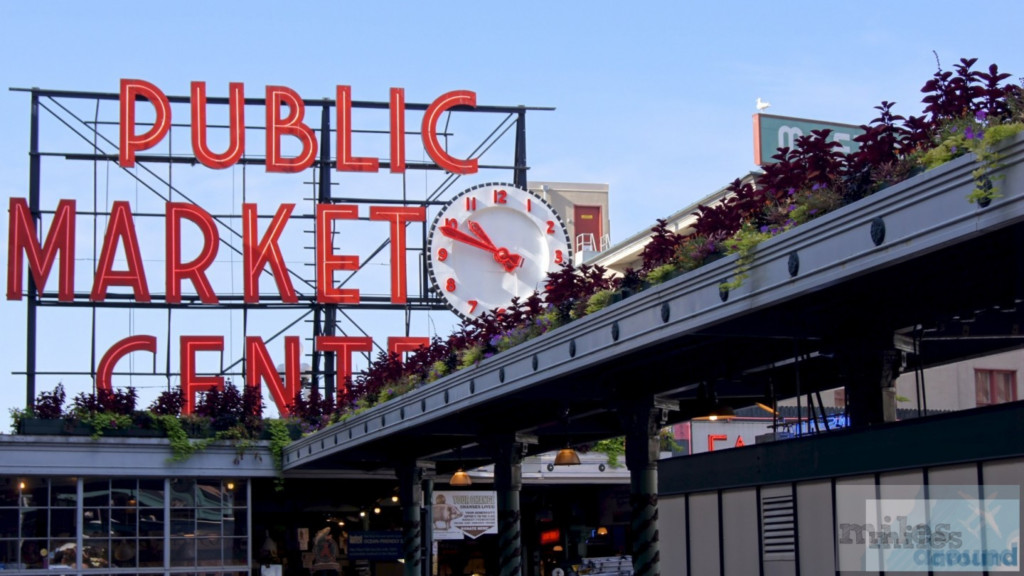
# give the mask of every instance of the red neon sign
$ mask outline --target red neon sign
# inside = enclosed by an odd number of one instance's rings
[[[60,200],[47,223],[40,224],[25,198],[9,199],[7,300],[23,299],[26,267],[37,294],[44,293],[51,271],[57,270],[57,299],[64,303],[86,298],[95,303],[106,302],[111,287],[126,287],[136,303],[153,301],[145,263],[162,261],[166,303],[182,304],[184,282],[190,283],[200,303],[214,307],[222,302],[207,272],[216,261],[222,237],[213,215],[194,203],[166,202],[164,209],[164,254],[149,254],[141,242],[131,204],[125,201],[112,202],[89,291],[75,294],[76,230],[76,201]],[[260,302],[261,296],[295,304],[299,299],[288,272],[281,240],[296,205],[279,203],[271,218],[254,204],[244,203],[241,216],[243,300],[252,305]],[[295,173],[309,168],[317,157],[318,140],[305,120],[305,102],[297,92],[285,86],[265,87],[266,172]],[[146,80],[124,79],[119,83],[119,166],[134,167],[137,154],[157,147],[168,135],[173,122],[170,100],[160,88]],[[192,152],[199,164],[214,170],[234,166],[246,155],[245,85],[233,81],[228,88],[227,145],[219,150],[210,149],[207,86],[198,80],[188,87]],[[333,242],[342,235],[331,231],[361,217],[359,205],[317,204],[316,209],[316,304],[360,304],[360,290],[336,287],[335,272],[358,270],[360,256],[343,253]],[[246,387],[266,386],[283,416],[300,388],[300,339],[291,335],[284,338],[285,373],[279,373],[262,338],[250,335],[245,341]],[[427,221],[424,206],[371,206],[364,219],[388,226],[390,245],[390,301],[395,304],[407,304],[407,223]],[[217,335],[179,335],[180,386],[185,396],[184,413],[193,413],[197,392],[224,389],[225,377],[199,373],[196,359],[212,354],[224,355],[225,337]],[[440,117],[455,108],[476,106],[476,93],[461,89],[442,94],[428,106],[422,120],[423,149],[440,168],[453,173],[470,174],[478,171],[477,160],[456,158],[446,151],[436,131]],[[352,145],[352,87],[336,86],[336,170],[348,172],[379,172],[381,160],[357,154]],[[316,351],[335,353],[339,400],[345,396],[353,370],[353,354],[372,352],[373,340],[367,337],[316,337]],[[95,369],[96,387],[110,391],[116,364],[133,352],[157,353],[157,337],[142,333],[117,341],[102,355]],[[389,89],[390,173],[406,172],[406,102],[403,88]],[[402,356],[430,343],[426,337],[389,337],[388,351]],[[261,294],[259,279],[266,276],[273,277],[276,295]],[[137,124],[140,110],[154,119],[143,132]],[[198,240],[198,252],[190,245],[190,260],[184,260],[183,243]],[[283,144],[298,142],[298,154],[286,155]]]
[[[317,157],[317,143],[312,130],[305,122],[305,105],[300,95],[289,87],[268,85],[265,90],[266,130],[266,171],[271,172],[299,172],[309,167]],[[120,87],[119,165],[126,168],[134,166],[136,153],[155,147],[162,141],[171,126],[172,116],[169,99],[157,86],[144,80],[122,79]],[[191,122],[191,138],[194,155],[204,165],[218,170],[235,165],[245,152],[244,101],[244,84],[229,83],[229,119],[230,142],[227,150],[219,154],[210,151],[206,143],[206,84],[198,81],[190,85]],[[476,93],[468,90],[456,90],[441,95],[428,106],[422,122],[422,139],[425,150],[432,160],[445,170],[459,174],[472,174],[478,171],[477,159],[461,159],[451,156],[441,144],[437,132],[437,125],[441,115],[458,106],[476,107]],[[337,171],[379,172],[379,158],[354,156],[351,141],[351,90],[350,86],[338,85],[336,89],[336,114],[338,158],[336,165]],[[391,88],[389,96],[391,173],[405,173],[405,101],[403,88]],[[138,100],[148,101],[155,114],[153,125],[141,134],[135,132]],[[296,138],[302,149],[295,157],[284,157],[280,146],[284,137]]]

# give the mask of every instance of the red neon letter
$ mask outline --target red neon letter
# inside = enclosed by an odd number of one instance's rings
[[[192,204],[168,202],[166,206],[166,299],[167,303],[181,303],[181,279],[190,279],[195,287],[202,302],[208,304],[217,304],[218,300],[204,272],[213,262],[219,249],[219,234],[210,214],[201,208]],[[189,263],[181,263],[181,218],[188,219],[197,225],[203,237],[203,243],[198,256]]]
[[[298,336],[285,336],[285,380],[284,384],[270,356],[261,337],[250,336],[246,338],[246,387],[259,389],[262,382],[266,382],[272,397],[282,417],[287,417],[290,412],[290,408],[300,390],[300,341]]]
[[[386,220],[390,222],[391,290],[391,302],[400,304],[407,302],[407,291],[406,280],[407,276],[406,261],[406,222],[413,221],[426,221],[425,207],[389,206],[370,206],[370,220]]]
[[[98,391],[112,392],[112,378],[114,367],[123,356],[136,351],[146,351],[156,354],[156,337],[149,335],[136,335],[121,340],[113,345],[103,356],[97,368],[96,377],[96,387]]]
[[[709,434],[707,437],[708,452],[715,450],[715,442],[720,441],[726,441],[728,437],[724,434]]]
[[[463,105],[476,107],[476,94],[471,91],[461,90],[449,92],[440,96],[427,108],[422,121],[422,137],[425,148],[430,157],[442,168],[452,173],[461,174],[470,174],[478,172],[478,159],[459,160],[449,155],[443,148],[438,139],[437,132],[437,124],[441,115],[454,106]]]
[[[296,293],[290,280],[278,242],[288,218],[295,204],[282,204],[273,218],[264,236],[257,242],[257,208],[255,204],[245,203],[243,207],[243,258],[245,270],[244,289],[244,300],[248,303],[259,303],[259,277],[265,267],[269,263],[279,291],[282,302],[297,303]]]
[[[153,148],[165,135],[171,126],[171,111],[168,99],[154,84],[140,80],[122,79],[120,83],[120,129],[119,162],[122,167],[131,167],[135,165],[135,151]],[[155,117],[152,128],[140,135],[135,133],[135,103],[139,96],[146,98],[154,107]]]
[[[359,258],[355,255],[341,255],[333,253],[332,238],[332,221],[338,219],[354,219],[358,217],[358,207],[354,205],[341,205],[317,204],[317,241],[316,245],[317,299],[318,303],[342,303],[359,304],[359,289],[340,289],[334,287],[333,272],[341,270],[357,270],[359,266]]]
[[[337,400],[339,404],[343,402],[349,391],[348,385],[351,381],[352,371],[351,355],[356,352],[371,352],[373,344],[371,337],[353,337],[319,336],[315,338],[315,349],[322,352],[336,352]]]
[[[29,268],[38,292],[42,292],[58,251],[62,254],[60,258],[58,300],[63,301],[73,301],[75,238],[75,200],[60,200],[42,248],[36,235],[36,228],[26,199],[11,197],[10,202],[9,226],[7,300],[21,300],[22,293],[23,256],[27,256]]]
[[[232,166],[241,158],[245,144],[244,105],[244,85],[240,83],[229,83],[229,117],[228,128],[230,136],[229,146],[224,153],[216,154],[209,150],[207,141],[206,94],[205,82],[197,81],[191,83],[191,102],[192,122],[191,131],[193,151],[197,159],[204,165],[210,168],[219,169]]]
[[[379,162],[376,158],[352,156],[351,147],[352,149],[351,136],[352,131],[351,122],[351,87],[339,85],[336,88],[337,110],[337,171],[374,172],[379,171]]]
[[[183,414],[192,414],[195,407],[195,392],[202,390],[224,390],[224,378],[220,376],[197,376],[195,369],[195,353],[199,351],[216,351],[223,352],[224,340],[223,336],[181,336],[180,341],[180,384],[184,399]]]
[[[317,153],[317,144],[312,130],[304,122],[304,103],[296,92],[286,87],[266,86],[266,171],[271,172],[300,172],[311,165]],[[299,139],[302,146],[302,152],[295,157],[287,159],[283,158],[280,148],[281,135],[291,135]],[[289,106],[289,115],[282,119],[280,113],[282,104]]]
[[[405,173],[405,105],[404,88],[390,88],[390,104],[389,108],[390,118],[390,173]]]
[[[389,356],[396,356],[401,359],[406,352],[414,352],[420,348],[428,347],[431,340],[427,337],[388,337],[387,344]]]
[[[134,298],[138,302],[150,302],[150,297],[130,206],[127,201],[114,201],[104,240],[90,298],[94,301],[101,301],[105,299],[108,286],[113,285],[132,286]],[[126,260],[127,270],[115,272],[112,268],[119,241],[123,244]]]
[[[738,436],[737,440],[734,445],[734,447],[743,447],[745,446],[745,442],[743,441],[742,436]]]

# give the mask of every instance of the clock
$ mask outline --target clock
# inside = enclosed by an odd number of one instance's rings
[[[490,183],[472,187],[460,193],[442,208],[431,226],[427,240],[429,271],[432,284],[453,311],[467,319],[478,317],[487,311],[509,307],[514,297],[524,299],[536,291],[543,291],[547,275],[571,261],[571,246],[567,229],[553,207],[542,197],[510,184]]]

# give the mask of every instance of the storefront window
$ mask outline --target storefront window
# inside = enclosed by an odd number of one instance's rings
[[[68,568],[76,573],[99,573],[111,569],[137,569],[139,573],[163,573],[167,557],[170,567],[203,567],[220,574],[224,567],[246,567],[248,562],[248,540],[247,481],[179,479],[92,478],[80,480],[73,478],[34,478],[0,477],[0,570]],[[76,550],[80,526],[82,551]]]
[[[49,568],[53,560],[63,560],[69,550],[74,551],[77,531],[77,481],[72,478],[1,477],[0,482],[0,569],[14,569]]]

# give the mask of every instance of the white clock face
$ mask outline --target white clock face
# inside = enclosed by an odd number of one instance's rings
[[[430,274],[433,284],[455,312],[467,318],[477,317],[488,311],[508,307],[515,296],[524,299],[536,291],[543,291],[547,275],[571,260],[571,246],[566,229],[561,219],[549,204],[539,196],[510,184],[484,184],[468,189],[457,196],[440,211],[431,228],[428,239]]]

